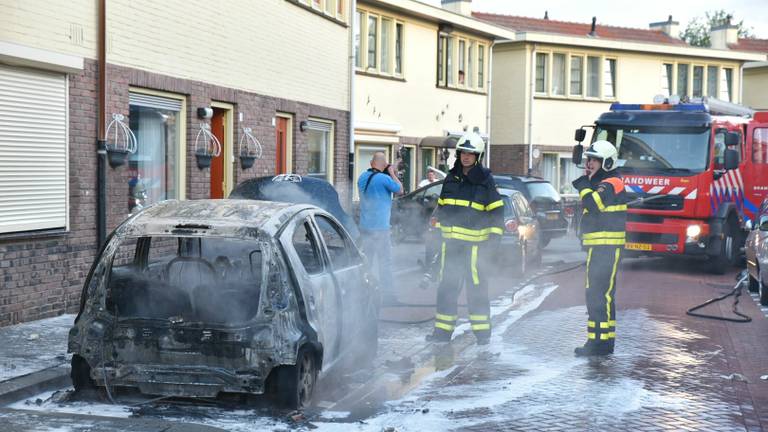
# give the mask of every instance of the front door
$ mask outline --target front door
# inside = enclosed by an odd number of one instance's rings
[[[285,174],[287,170],[287,140],[289,119],[282,117],[276,117],[276,159],[275,174]]]
[[[227,110],[219,108],[213,108],[214,113],[211,122],[211,133],[218,139],[222,146],[222,150],[217,157],[212,158],[210,170],[210,199],[220,199],[224,198],[224,180],[225,170],[224,165],[225,161],[224,152],[226,124],[226,118]]]

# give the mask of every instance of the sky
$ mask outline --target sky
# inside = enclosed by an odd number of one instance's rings
[[[690,20],[698,16],[703,18],[705,12],[723,9],[735,16],[733,22],[737,23],[742,20],[747,28],[751,27],[755,37],[768,39],[768,0],[645,0],[641,2],[622,0],[551,0],[523,1],[515,0],[472,0],[472,11],[487,12],[543,18],[546,10],[550,19],[590,23],[593,16],[597,17],[597,23],[625,27],[648,28],[648,23],[666,21],[670,13],[680,24],[680,30],[684,29]],[[440,6],[440,0],[419,0],[425,3]]]

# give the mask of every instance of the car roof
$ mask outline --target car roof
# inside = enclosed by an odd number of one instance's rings
[[[494,177],[514,180],[518,180],[524,182],[547,182],[549,181],[541,177],[533,176],[520,175],[504,174],[494,174]]]
[[[514,189],[502,188],[497,188],[498,191],[500,195],[507,196],[512,196],[516,194],[520,195],[524,197],[524,195],[519,191]]]
[[[200,229],[213,236],[257,237],[258,231],[274,235],[288,218],[297,212],[305,209],[314,208],[324,213],[321,209],[309,204],[299,204],[243,199],[205,199],[203,200],[166,200],[147,208],[125,222],[122,228],[125,235],[166,234],[173,234],[183,230],[190,230],[197,234]]]

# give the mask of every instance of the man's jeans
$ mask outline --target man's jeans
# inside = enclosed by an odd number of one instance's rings
[[[392,292],[393,288],[392,281],[391,245],[390,230],[377,230],[375,231],[361,230],[361,238],[362,248],[367,258],[369,268],[373,271],[374,260],[378,266],[378,279],[380,290],[383,296]]]

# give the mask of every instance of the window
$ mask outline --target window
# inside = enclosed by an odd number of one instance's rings
[[[446,38],[447,43],[446,48],[446,77],[447,77],[446,81],[447,85],[453,85],[453,38],[451,37]]]
[[[333,123],[328,121],[316,120],[309,119],[307,123],[307,132],[308,160],[308,175],[314,177],[324,179],[332,183],[332,167],[333,161],[332,157],[333,139]]]
[[[326,14],[333,15],[336,13],[336,0],[325,0],[325,10]]]
[[[554,185],[558,185],[558,175],[559,171],[558,158],[558,153],[542,153],[541,171],[542,177],[547,180]]]
[[[378,18],[372,15],[368,15],[368,31],[367,48],[368,56],[367,67],[370,68],[376,69],[377,65],[377,40]]]
[[[446,80],[446,72],[444,68],[445,47],[447,43],[447,38],[444,36],[440,36],[438,42],[438,85],[444,85]]]
[[[688,95],[688,81],[689,65],[685,64],[678,64],[677,69],[677,83],[676,94],[681,97]]]
[[[174,98],[136,92],[131,92],[129,96],[130,106],[130,127],[137,139],[137,150],[128,159],[129,186],[128,211],[135,211],[162,200],[183,198],[183,180],[181,176],[184,157],[183,141],[184,102],[182,97]]]
[[[403,38],[403,23],[396,23],[395,30],[396,28],[395,37],[395,74],[402,75],[402,60]]]
[[[608,98],[614,98],[615,96],[616,65],[616,59],[605,59],[604,66],[604,86],[603,97]]]
[[[466,83],[466,43],[464,40],[460,40],[458,46],[458,84],[463,87]]]
[[[718,93],[717,94],[718,80],[718,66],[707,66],[707,95],[713,97],[717,97]]]
[[[753,132],[753,153],[752,158],[753,162],[764,164],[768,163],[768,128],[756,128]]]
[[[482,45],[478,45],[478,73],[477,88],[484,88],[484,61],[485,47]]]
[[[297,226],[292,239],[292,244],[303,266],[308,274],[317,274],[323,272],[323,266],[320,253],[320,247],[311,228],[309,221],[305,220],[301,225]]]
[[[733,75],[733,68],[723,68],[722,80],[720,84],[720,99],[727,101],[733,102],[733,95],[732,91],[733,89],[732,85]]]
[[[332,265],[335,270],[347,268],[362,263],[359,256],[355,257],[354,248],[346,236],[336,224],[326,217],[317,215],[315,219],[320,233],[323,239]]]
[[[381,18],[381,72],[387,73],[391,73],[391,61],[390,44],[392,40],[391,32],[392,30],[392,23],[391,19]]]
[[[426,177],[429,166],[435,167],[435,148],[421,148],[421,168],[420,172],[423,179],[426,179]]]
[[[599,97],[599,78],[600,80],[599,72],[600,58],[598,57],[589,56],[587,59],[587,96],[596,98]]]
[[[559,179],[559,185],[556,185],[560,194],[576,194],[578,193],[572,185],[572,181],[579,177],[582,174],[576,165],[572,163],[571,157],[563,156],[561,155],[559,159],[560,174]]]
[[[570,95],[581,96],[583,91],[582,84],[583,61],[583,57],[577,56],[572,56],[570,64]]]
[[[557,53],[553,55],[552,76],[552,93],[555,95],[565,95],[566,71],[566,55],[564,54]]]
[[[661,81],[662,93],[663,95],[668,97],[672,95],[673,83],[673,64],[666,63],[662,65],[662,83]]]
[[[693,71],[693,86],[692,97],[699,97],[703,96],[704,70],[703,66],[694,66]]]
[[[474,87],[474,60],[475,42],[471,42],[469,45],[467,57],[467,76],[466,81],[468,87]]]
[[[541,93],[546,93],[548,85],[547,74],[547,68],[548,54],[544,53],[536,53],[536,79],[535,88],[536,92]]]
[[[354,39],[355,61],[355,68],[362,68],[361,49],[361,25],[363,21],[363,12],[359,11],[356,11],[354,21]]]
[[[68,229],[68,124],[67,75],[14,67],[0,64],[0,186],[0,233],[7,233],[48,229]]]

